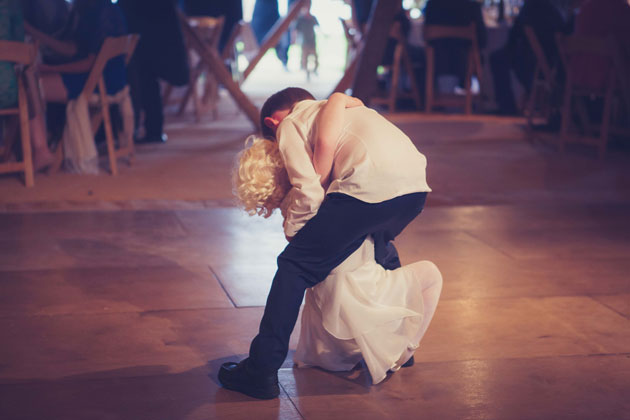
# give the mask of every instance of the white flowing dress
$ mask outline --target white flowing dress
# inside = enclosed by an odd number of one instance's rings
[[[421,284],[431,284],[430,275],[441,281],[441,273],[431,261],[421,261],[393,270],[386,270],[374,261],[374,241],[369,236],[358,250],[332,271],[325,281],[307,290],[302,316],[300,337],[294,357],[295,364],[299,367],[318,366],[331,371],[348,371],[363,359],[367,366],[374,384],[381,382],[390,370],[395,371],[411,357],[418,346],[424,332],[422,328],[424,308]]]

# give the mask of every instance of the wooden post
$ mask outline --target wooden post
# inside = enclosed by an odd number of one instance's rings
[[[357,71],[355,75],[353,87],[353,96],[357,97],[365,103],[369,103],[369,100],[373,94],[377,83],[377,67],[381,63],[395,15],[400,7],[400,1],[384,0],[377,0],[372,9],[367,31],[363,43],[364,47],[359,58]]]
[[[286,31],[291,23],[298,15],[300,11],[306,4],[308,0],[298,0],[293,4],[285,17],[278,20],[266,35],[262,42],[259,50],[255,57],[250,61],[248,66],[245,70],[242,77],[241,83],[243,83],[264,55],[269,49],[277,44],[280,38]]]

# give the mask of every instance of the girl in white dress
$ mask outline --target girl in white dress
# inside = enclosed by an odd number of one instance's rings
[[[394,270],[386,270],[374,260],[374,243],[371,237],[367,237],[361,246],[329,274],[326,280],[307,290],[302,314],[301,331],[294,361],[298,367],[318,366],[331,371],[348,371],[364,359],[375,385],[386,377],[388,371],[397,371],[401,366],[413,364],[413,355],[428,327],[436,309],[442,286],[442,277],[437,267],[430,261],[419,261]],[[234,172],[235,193],[247,213],[269,217],[275,208],[280,208],[286,219],[286,204],[290,202],[291,185],[276,143],[265,139],[253,139],[252,144],[240,154],[238,167]]]

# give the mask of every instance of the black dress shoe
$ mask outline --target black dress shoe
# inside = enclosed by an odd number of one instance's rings
[[[252,375],[247,369],[247,359],[243,359],[240,363],[228,362],[222,364],[218,376],[220,383],[227,389],[234,390],[255,398],[262,399],[272,399],[278,397],[279,391],[277,372],[266,375]]]
[[[164,134],[158,135],[148,135],[144,137],[135,139],[136,143],[142,144],[149,143],[165,143],[168,139],[167,135],[163,133]]]
[[[413,354],[408,361],[401,365],[402,368],[410,367],[414,365],[415,362]]]

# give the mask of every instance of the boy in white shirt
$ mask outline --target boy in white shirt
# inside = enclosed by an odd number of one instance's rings
[[[426,160],[404,133],[376,112],[363,106],[360,100],[340,93],[333,94],[327,101],[315,101],[311,94],[301,88],[288,88],[271,96],[260,110],[264,136],[277,141],[292,187],[284,228],[289,243],[278,259],[278,270],[273,281],[258,334],[251,343],[249,358],[237,363],[223,363],[218,377],[224,387],[261,399],[276,398],[279,393],[277,373],[287,355],[289,339],[296,322],[305,290],[324,280],[331,270],[341,263],[361,245],[368,234],[373,236],[375,244],[375,259],[386,269],[399,268],[400,261],[391,241],[422,211],[429,188],[426,182]]]

